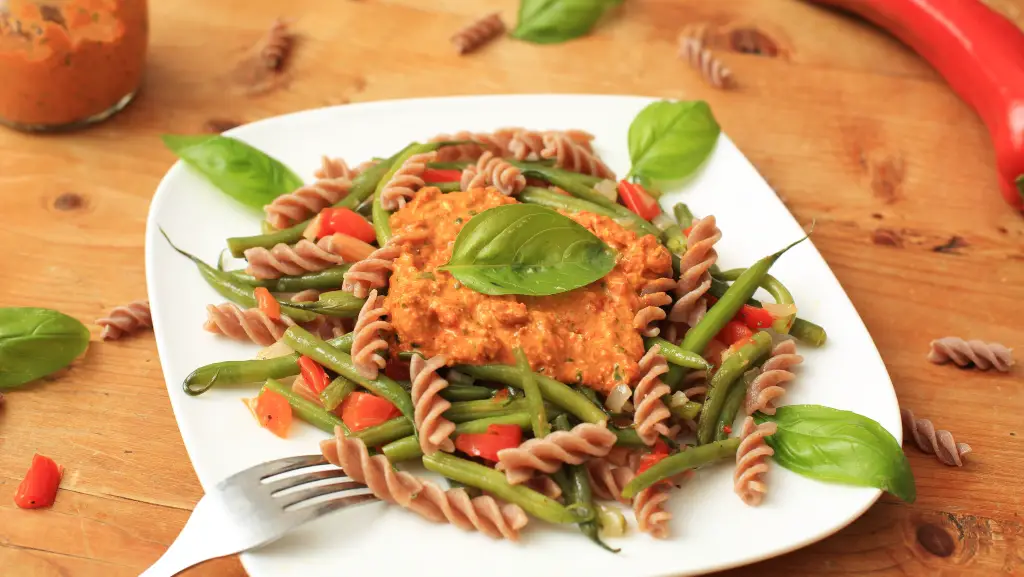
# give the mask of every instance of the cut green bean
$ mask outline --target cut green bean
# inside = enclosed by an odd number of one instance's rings
[[[452,385],[466,385],[470,386],[475,384],[476,380],[470,376],[455,370],[449,370],[445,376],[446,380]]]
[[[268,379],[263,387],[284,396],[295,413],[299,418],[316,427],[334,436],[335,427],[341,426],[345,434],[349,434],[348,429],[339,417],[300,395],[278,381],[273,379]]]
[[[526,411],[525,401],[521,400],[510,402],[499,402],[492,400],[484,401],[470,401],[453,403],[443,416],[454,423],[460,423],[487,418],[505,416]],[[367,446],[380,446],[414,434],[414,425],[405,418],[399,417],[354,433],[355,437],[362,439]]]
[[[668,479],[685,471],[722,459],[735,455],[740,442],[740,438],[731,438],[722,441],[718,441],[697,447],[689,447],[678,453],[666,457],[632,479],[623,489],[622,496],[627,499],[632,499],[641,491],[657,483]]]
[[[486,387],[471,385],[464,385],[450,384],[440,392],[441,397],[452,402],[458,402],[491,399],[494,395],[496,390]]]
[[[673,213],[680,228],[684,230],[692,226],[695,219],[693,214],[688,207],[688,206],[683,203],[678,203],[673,206]]]
[[[827,334],[824,328],[810,321],[797,317],[790,328],[789,335],[801,342],[815,347],[819,347],[825,344],[827,340]],[[728,283],[712,277],[712,283],[709,293],[717,298],[721,298],[729,288]],[[762,308],[762,303],[756,299],[750,298],[745,303],[755,307]]]
[[[531,420],[529,412],[518,412],[505,415],[464,422],[456,425],[453,438],[463,434],[480,434],[487,433],[488,426],[495,425],[515,425],[525,430],[529,429]],[[415,436],[407,436],[391,442],[382,447],[382,451],[392,463],[420,458],[424,455]]]
[[[357,387],[356,383],[344,377],[340,376],[334,379],[319,395],[322,404],[325,410],[334,411]]]
[[[503,500],[520,506],[529,514],[539,519],[552,523],[578,523],[590,520],[594,515],[593,510],[585,511],[580,508],[567,508],[547,497],[522,485],[511,485],[503,473],[485,466],[439,451],[432,455],[423,457],[423,462],[426,468],[445,477],[452,479],[470,486],[474,486]]]
[[[559,485],[563,493],[563,500],[568,507],[594,511],[594,519],[578,524],[580,531],[595,543],[610,552],[616,553],[620,550],[611,548],[600,539],[596,507],[592,497],[592,493],[589,478],[586,467],[582,464],[576,465],[566,464],[562,469],[555,472],[552,476]],[[569,431],[571,427],[566,416],[564,414],[554,420],[553,429],[560,431]]]
[[[748,376],[752,371],[747,371],[741,379],[741,382],[731,387],[728,394],[723,402],[722,407],[714,432],[714,440],[718,441],[728,438],[737,415],[744,402],[746,395],[748,382]]]
[[[522,349],[517,347],[514,351],[516,365],[522,376],[522,389],[525,394],[528,410],[532,418],[532,430],[535,438],[543,438],[551,431],[544,409],[544,401],[527,358]]]
[[[668,362],[681,367],[697,370],[710,371],[711,365],[701,355],[694,352],[685,350],[660,337],[648,337],[644,339],[645,348],[649,350],[656,345],[659,346],[659,352]]]
[[[686,401],[688,402],[678,405],[673,405],[669,404],[669,410],[676,419],[687,421],[696,419],[699,415],[702,408],[702,404],[694,401]]]
[[[760,286],[768,292],[773,298],[777,304],[786,304],[791,305],[795,304],[793,295],[783,283],[773,276],[769,274],[765,274]],[[781,334],[788,334],[795,317],[795,313],[784,317],[778,318],[774,321],[771,328]],[[727,281],[735,281],[747,269],[739,268],[719,272],[716,276],[720,279]]]
[[[542,170],[546,173],[557,177],[571,179],[587,186],[592,187],[605,179],[600,177],[566,170],[559,168],[554,168],[554,159],[547,159],[538,161],[525,161],[515,163],[523,170],[531,169]]]
[[[461,191],[461,183],[457,182],[429,182],[425,184],[425,187],[433,187],[438,188],[440,192],[444,193],[448,193],[457,192]]]
[[[590,401],[607,415],[609,414],[607,409],[597,395],[596,391],[588,387],[581,387],[577,389],[581,394],[590,400]]]
[[[309,289],[326,290],[336,289],[342,285],[344,275],[352,265],[345,264],[320,271],[297,276],[285,276],[275,279],[258,279],[246,273],[242,270],[231,271],[227,272],[239,282],[255,287],[263,286],[273,293],[281,292],[287,293],[298,292]]]
[[[607,420],[605,413],[584,396],[563,383],[540,374],[534,373],[534,377],[543,398],[585,422],[596,423]],[[499,382],[519,389],[523,389],[524,374],[516,367],[507,365],[485,365],[481,366],[459,365],[456,370],[483,380]]]
[[[564,210],[570,212],[589,212],[618,219],[618,214],[613,210],[582,199],[557,193],[546,188],[531,186],[526,186],[518,197],[521,202],[535,204],[558,210]]]
[[[378,246],[384,247],[392,236],[389,220],[390,212],[384,209],[381,203],[381,194],[384,188],[395,174],[411,156],[436,150],[441,147],[442,143],[412,143],[397,155],[387,170],[378,181],[373,194],[372,219],[378,242]]]
[[[357,297],[351,292],[342,290],[335,290],[321,293],[316,301],[297,303],[292,303],[291,307],[310,312],[338,318],[356,318],[365,303],[365,299]],[[276,300],[283,305],[289,301]]]
[[[715,429],[725,401],[729,394],[730,390],[737,381],[764,356],[768,355],[771,349],[771,337],[767,332],[759,331],[753,335],[750,341],[723,360],[720,367],[709,383],[708,389],[698,423],[697,440],[698,445],[710,443],[715,437]]]
[[[687,371],[678,365],[672,363],[668,363],[668,372],[664,374],[661,380],[674,391],[678,390],[683,378],[686,374]]]
[[[392,403],[412,423],[414,410],[410,394],[396,382],[383,374],[379,374],[376,379],[367,379],[355,367],[350,356],[320,339],[299,326],[292,326],[284,333],[283,340],[295,351],[311,358],[331,370],[356,382],[368,390]]]

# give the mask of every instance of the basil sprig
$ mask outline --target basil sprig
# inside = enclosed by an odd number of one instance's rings
[[[889,492],[910,504],[916,499],[916,489],[913,475],[905,455],[893,436],[876,421],[855,413],[817,405],[790,405],[778,408],[776,415],[754,414],[758,423],[769,421],[777,424],[778,431],[765,439],[775,452],[773,460],[785,467],[804,476],[818,480],[860,486],[875,487]]]
[[[90,336],[89,330],[78,320],[57,311],[41,308],[0,308],[0,389],[18,386],[60,370],[69,364],[87,349]]]
[[[511,294],[541,296],[563,293],[589,284],[605,276],[615,265],[616,253],[600,239],[581,225],[551,209],[532,204],[510,204],[489,209],[473,217],[462,229],[456,239],[450,261],[440,269],[448,272],[470,289],[489,295]]]
[[[252,146],[233,138],[217,135],[165,135],[161,137],[166,146],[186,163],[204,176],[218,188],[236,200],[250,207],[260,209],[282,194],[289,193],[302,186],[303,181],[282,163]]]
[[[698,169],[713,151],[721,130],[707,103],[703,101],[658,101],[647,106],[633,119],[628,134],[628,145],[632,167],[626,177],[635,176],[645,181],[671,181],[685,178]]]
[[[533,43],[544,44],[558,43],[586,35],[596,24],[609,8],[621,4],[623,0],[521,0],[518,15],[518,24],[511,34],[515,38]]]

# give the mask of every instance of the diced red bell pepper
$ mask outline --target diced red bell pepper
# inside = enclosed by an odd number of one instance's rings
[[[506,388],[496,392],[492,398],[493,402],[503,402],[507,401],[510,396],[510,392],[508,388]]]
[[[659,453],[655,452],[642,455],[640,461],[637,472],[637,474],[643,473],[648,469],[668,456],[668,453]]]
[[[286,398],[277,392],[264,388],[256,398],[245,400],[248,407],[260,425],[279,437],[286,438],[293,419],[292,410]]]
[[[764,309],[744,304],[741,308],[737,315],[740,320],[751,330],[756,330],[770,328],[776,319],[771,313]]]
[[[258,287],[254,289],[254,294],[256,301],[258,310],[262,311],[268,317],[274,320],[280,320],[281,316],[281,308],[279,303],[266,287]]]
[[[669,454],[670,450],[668,445],[660,436],[655,442],[652,448],[652,454],[661,454],[665,455]]]
[[[340,207],[330,207],[322,210],[316,218],[318,222],[318,228],[316,228],[316,238],[321,238],[338,233],[346,235],[367,243],[373,242],[376,238],[376,234],[371,224],[358,214],[346,208]]]
[[[486,433],[479,434],[473,433],[465,433],[457,436],[455,440],[456,449],[468,455],[481,458],[493,462],[498,462],[497,453],[503,449],[514,448],[520,446],[522,435],[521,429],[515,425],[489,425]]]
[[[15,504],[20,508],[27,509],[49,507],[54,503],[56,494],[62,477],[63,467],[59,466],[52,459],[35,453],[26,475],[17,488],[14,498]]]
[[[353,392],[346,397],[341,406],[341,418],[351,431],[356,432],[372,426],[378,425],[398,416],[402,413],[397,408],[387,400],[370,393],[360,392]]]
[[[730,346],[737,342],[750,338],[754,333],[743,323],[734,319],[727,322],[715,338],[725,344]]]
[[[385,367],[385,375],[394,380],[401,381],[406,381],[410,380],[410,365],[408,361],[404,361],[399,359],[395,359],[387,363]]]
[[[618,192],[627,208],[642,218],[649,221],[662,212],[656,198],[649,194],[643,187],[638,184],[622,180],[618,186]]]
[[[310,389],[318,395],[329,385],[330,379],[323,367],[310,357],[304,355],[299,358],[298,362],[301,374]]]
[[[424,172],[421,178],[428,183],[434,183],[457,182],[461,180],[462,171],[455,169],[437,169],[427,168]]]

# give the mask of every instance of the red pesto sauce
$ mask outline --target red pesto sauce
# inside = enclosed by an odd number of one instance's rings
[[[437,269],[449,260],[457,233],[472,216],[492,207],[518,202],[513,198],[505,197],[491,188],[442,194],[435,188],[421,190],[407,206],[393,214],[389,220],[395,237],[404,236],[402,255],[396,260],[386,302],[397,337],[397,351],[417,350],[429,356],[444,354],[450,364],[514,364],[513,348],[522,347],[534,370],[566,383],[580,383],[606,393],[618,383],[633,384],[638,378],[638,362],[644,352],[641,335],[633,327],[633,318],[640,307],[638,290],[649,280],[671,274],[671,255],[651,234],[640,238],[606,217],[589,213],[565,214],[601,238],[618,253],[616,268],[599,281],[567,293],[543,297],[483,295],[464,287],[449,273]]]
[[[9,0],[9,15],[0,16],[0,118],[13,123],[62,126],[107,111],[139,86],[145,61],[148,31],[146,0],[69,0],[44,7],[28,0]]]

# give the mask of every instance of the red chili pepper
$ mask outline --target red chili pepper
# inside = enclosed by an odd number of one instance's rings
[[[1024,84],[1024,32],[998,13],[978,0],[809,0],[816,3],[836,6],[862,16],[889,31],[929,62],[945,79],[954,91],[976,111],[986,125],[994,145],[1003,197],[1013,208],[1024,212]]]
[[[312,391],[319,395],[328,385],[330,380],[325,370],[313,359],[303,355],[299,358],[298,362],[301,374],[303,378]]]
[[[736,320],[729,320],[715,337],[718,340],[730,346],[737,342],[742,341],[751,337],[753,333],[744,323]]]
[[[338,207],[330,207],[322,210],[316,218],[319,224],[316,230],[316,238],[320,238],[334,234],[339,233],[355,238],[366,243],[374,242],[376,235],[371,224],[358,214],[346,208]]]
[[[458,435],[455,440],[456,449],[470,456],[479,457],[492,462],[498,462],[497,452],[504,449],[518,447],[521,442],[522,432],[517,425],[489,425],[486,433],[480,434],[469,433]]]
[[[662,212],[656,198],[650,195],[643,187],[638,184],[623,180],[618,183],[618,190],[626,207],[633,212],[642,218],[649,221]]]
[[[20,508],[27,509],[47,507],[51,506],[54,502],[63,472],[63,468],[51,459],[35,453],[26,475],[17,488],[14,498],[15,504]]]
[[[399,410],[387,400],[369,393],[361,392],[352,392],[346,397],[341,406],[341,418],[351,431],[356,432],[369,427],[381,424],[401,414]]]
[[[455,169],[437,169],[427,168],[421,177],[424,182],[431,183],[458,182],[461,180],[462,171]]]
[[[264,287],[258,287],[254,289],[254,294],[257,304],[257,308],[273,320],[280,320],[281,316],[281,308],[279,303],[275,299],[268,289]]]
[[[293,419],[292,410],[286,398],[277,392],[264,388],[257,397],[253,399],[244,400],[252,413],[261,426],[267,429],[277,436],[285,439]]]

